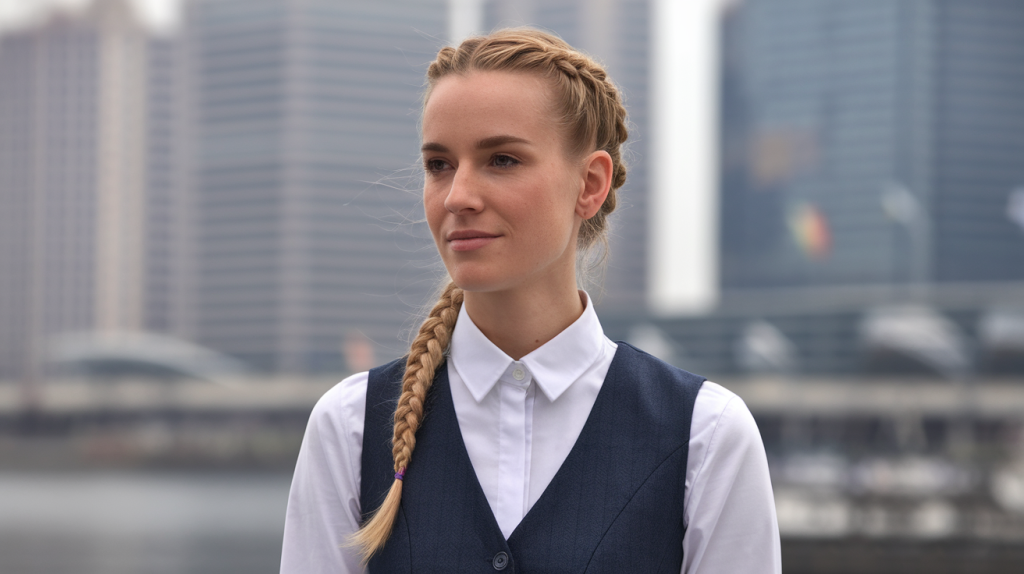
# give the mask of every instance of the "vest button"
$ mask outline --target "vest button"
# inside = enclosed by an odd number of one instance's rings
[[[508,566],[509,560],[508,554],[502,551],[497,553],[494,557],[492,561],[492,565],[494,569],[499,571],[503,570]]]

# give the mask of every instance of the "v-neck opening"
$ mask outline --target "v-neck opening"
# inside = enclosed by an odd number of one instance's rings
[[[595,420],[595,413],[601,412],[599,408],[605,401],[609,393],[608,389],[617,378],[612,375],[617,372],[624,345],[619,343],[604,380],[585,422],[571,449],[537,500],[524,515],[506,540],[512,540],[531,517],[543,511],[543,507],[552,496],[554,491],[558,488],[558,484],[567,480],[563,475],[569,473],[567,469],[577,459],[584,455],[579,452],[582,448],[583,439],[594,432],[593,427],[599,423]]]

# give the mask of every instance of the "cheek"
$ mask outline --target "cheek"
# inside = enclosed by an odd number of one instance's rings
[[[533,232],[536,242],[560,253],[570,246],[570,242],[575,235],[575,200],[576,194],[569,189],[570,184],[563,180],[559,180],[557,184],[549,186],[543,201],[539,201],[530,206],[524,216],[534,223]]]
[[[425,217],[432,234],[436,236],[439,231],[439,227],[446,211],[443,196],[435,191],[431,191],[429,186],[425,186],[423,197]]]
[[[564,233],[571,235],[575,231],[577,217],[576,212],[578,193],[578,179],[569,177],[561,180],[557,188],[559,192],[552,204],[553,218],[557,218],[559,230]]]

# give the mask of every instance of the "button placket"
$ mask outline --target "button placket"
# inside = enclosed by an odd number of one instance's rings
[[[499,384],[500,407],[499,426],[498,478],[499,492],[496,502],[495,515],[505,536],[509,536],[524,514],[524,501],[527,496],[526,487],[526,471],[527,467],[526,452],[526,406],[528,391],[531,381],[528,370],[521,363],[515,362],[510,365],[501,378]]]

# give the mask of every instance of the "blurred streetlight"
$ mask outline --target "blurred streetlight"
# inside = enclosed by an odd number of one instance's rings
[[[860,335],[865,351],[877,361],[909,359],[935,373],[952,380],[959,380],[971,369],[971,359],[965,339],[958,326],[933,308],[922,306],[899,306],[872,309],[865,316],[860,326]]]
[[[896,255],[897,247],[896,235],[893,236],[893,283],[898,283],[898,269],[903,268],[907,270],[906,282],[913,290],[925,292],[929,280],[930,254],[929,244],[930,222],[927,212],[918,197],[900,182],[887,182],[882,187],[880,197],[881,208],[886,218],[905,230],[909,240],[905,257],[900,258]]]
[[[746,371],[756,373],[787,373],[798,369],[798,351],[796,346],[788,337],[772,324],[763,320],[757,320],[750,323],[745,326],[740,336],[735,342],[734,351],[736,362]]]

